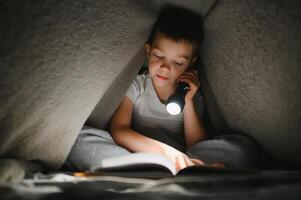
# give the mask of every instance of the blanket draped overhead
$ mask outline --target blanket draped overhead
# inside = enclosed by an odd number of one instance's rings
[[[23,160],[36,160],[51,168],[60,168],[68,154],[82,126],[86,123],[97,128],[106,128],[112,114],[144,61],[144,43],[158,11],[165,2],[188,7],[204,17],[204,34],[201,55],[203,61],[201,87],[203,91],[207,115],[214,134],[228,134],[233,132],[246,134],[254,138],[265,155],[286,166],[301,166],[301,158],[298,154],[301,150],[301,100],[300,64],[301,40],[301,18],[299,1],[269,0],[244,1],[240,0],[227,1],[209,0],[151,0],[147,1],[133,0],[120,0],[112,1],[98,0],[24,1],[13,0],[0,2],[0,141],[0,158],[17,158]]]

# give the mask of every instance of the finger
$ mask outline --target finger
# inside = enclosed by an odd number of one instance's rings
[[[180,79],[183,78],[189,78],[194,80],[199,81],[199,79],[197,75],[191,72],[192,73],[187,72],[183,74],[180,78]]]
[[[205,166],[206,165],[204,161],[203,163],[203,161],[198,159],[194,159],[190,158],[192,162],[196,165]]]
[[[187,72],[185,73],[180,77],[190,77],[194,79],[197,79],[198,81],[198,77],[195,73],[191,72]]]
[[[185,72],[194,73],[196,75],[198,75],[198,71],[195,69],[189,69]]]
[[[214,168],[218,168],[221,169],[226,167],[224,163],[218,162],[216,163],[210,164],[209,166]]]
[[[188,75],[184,76],[183,76],[180,78],[179,79],[180,83],[182,81],[186,82],[184,81],[187,80],[194,83],[198,83],[200,81],[196,78],[191,76],[186,76]]]
[[[191,70],[193,71],[187,71],[182,75],[186,74],[194,77],[199,78],[198,73],[196,70]]]
[[[178,79],[186,78],[198,80],[198,78],[193,74],[185,74],[181,75],[182,76]]]
[[[198,87],[200,86],[200,82],[198,81],[199,80],[191,77],[188,77],[184,76],[186,77],[182,77],[178,80],[181,82],[186,82],[191,87],[195,86]]]
[[[193,166],[194,164],[191,159],[187,156],[183,157],[185,158],[185,160],[187,167],[189,166]]]
[[[182,169],[186,167],[187,167],[187,165],[183,156],[179,156],[177,160],[178,160],[178,162],[180,169]]]
[[[191,76],[184,76],[179,79],[181,80],[186,80],[184,79],[189,80],[192,82],[196,84],[201,82],[195,77]]]

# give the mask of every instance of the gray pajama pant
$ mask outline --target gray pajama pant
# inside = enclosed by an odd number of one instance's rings
[[[224,135],[215,137],[215,138],[203,141],[196,144],[186,150],[186,154],[193,158],[200,159],[207,163],[221,162],[225,163],[228,167],[237,168],[256,168],[258,164],[258,154],[257,145],[249,137],[241,135]],[[131,152],[124,148],[115,144],[110,134],[106,131],[86,126],[84,126],[81,130],[78,137],[69,154],[65,162],[65,166],[69,169],[73,170],[88,171],[98,166],[101,166],[101,160],[110,157],[130,154]]]

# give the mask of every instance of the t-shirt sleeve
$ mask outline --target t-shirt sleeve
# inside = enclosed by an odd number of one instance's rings
[[[128,90],[127,91],[126,96],[128,96],[132,102],[134,104],[141,93],[143,89],[142,84],[143,86],[142,81],[143,83],[143,77],[140,76],[142,75],[138,75],[132,82]]]
[[[198,91],[195,95],[194,100],[193,98],[194,102],[195,105],[196,109],[196,110],[199,116],[199,117],[203,118],[204,117],[204,113],[205,109],[204,100],[202,95],[200,91]]]

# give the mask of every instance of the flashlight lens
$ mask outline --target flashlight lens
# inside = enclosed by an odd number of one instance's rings
[[[169,114],[173,115],[177,115],[181,112],[181,108],[180,107],[177,103],[171,102],[172,103],[168,103],[166,106],[166,110],[167,110]]]

